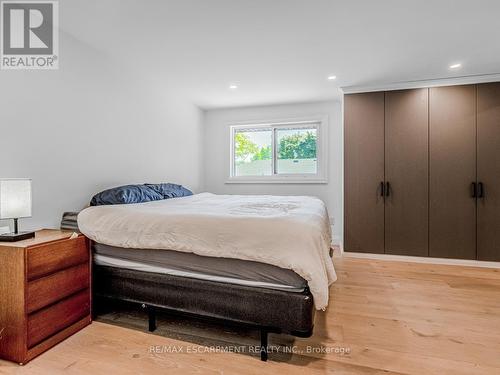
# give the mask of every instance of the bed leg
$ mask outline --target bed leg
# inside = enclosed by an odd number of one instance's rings
[[[151,332],[155,331],[157,327],[156,322],[156,313],[153,307],[149,306],[148,307],[148,311],[149,327],[149,331]]]
[[[148,314],[148,321],[149,325],[148,328],[149,332],[153,332],[155,331],[157,327],[156,320],[156,312],[153,306],[145,305],[147,304],[142,304],[142,308],[147,310]]]
[[[268,357],[268,331],[264,329],[261,329],[260,333],[261,339],[261,348],[260,353],[261,357],[261,361],[267,361]]]

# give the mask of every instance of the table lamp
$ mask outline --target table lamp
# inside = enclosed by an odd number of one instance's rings
[[[32,213],[32,196],[31,179],[0,179],[0,219],[14,219],[14,232],[0,235],[0,241],[14,242],[31,238],[35,236],[34,232],[19,232],[18,223],[18,218],[24,218],[31,217]]]

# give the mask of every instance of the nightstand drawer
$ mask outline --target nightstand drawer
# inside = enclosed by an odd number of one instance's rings
[[[28,349],[41,342],[45,339],[68,327],[90,313],[90,291],[87,289],[68,298],[40,311],[28,316],[28,330],[27,334],[28,340]]]
[[[61,300],[74,293],[80,290],[87,289],[90,284],[89,263],[87,262],[80,265],[66,269],[50,275],[29,282],[27,290],[27,312],[31,313],[59,300]]]
[[[27,248],[27,270],[28,280],[32,280],[78,264],[89,262],[89,252],[87,246],[85,237],[81,236],[72,240],[67,239],[34,247]]]

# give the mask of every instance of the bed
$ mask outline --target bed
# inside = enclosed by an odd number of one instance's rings
[[[321,200],[311,197],[244,196],[203,194],[136,204],[106,205],[87,208],[78,215],[78,224],[80,231],[93,241],[94,259],[94,294],[96,302],[111,299],[136,303],[148,310],[150,318],[150,330],[155,330],[155,312],[159,309],[211,319],[221,320],[228,323],[255,327],[261,331],[261,360],[267,360],[267,336],[268,332],[285,333],[307,338],[313,331],[315,309],[326,309],[328,302],[328,287],[336,278],[330,255],[330,228],[327,211]]]

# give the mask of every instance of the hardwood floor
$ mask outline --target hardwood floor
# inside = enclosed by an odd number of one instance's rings
[[[178,374],[325,374],[329,373],[342,374],[500,374],[500,270],[457,266],[435,265],[338,257],[334,259],[339,279],[330,289],[331,301],[328,312],[318,312],[314,336],[308,339],[294,339],[289,336],[276,335],[271,338],[270,345],[294,346],[295,350],[305,350],[309,347],[337,351],[296,354],[271,353],[269,362],[262,364],[255,355],[235,353],[187,353],[188,348],[204,348],[197,345],[200,341],[179,332],[184,325],[175,326],[172,322],[168,332],[178,332],[170,335],[160,329],[161,336],[108,324],[96,322],[23,367],[0,361],[0,374],[157,374],[161,373]],[[204,331],[203,345],[257,345],[257,336],[236,333],[229,329],[212,327]],[[165,353],[174,348],[181,353]],[[135,328],[145,329],[147,323],[141,320],[142,327]],[[349,352],[339,353],[341,348]]]

